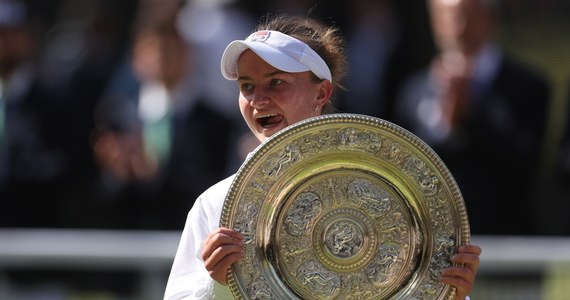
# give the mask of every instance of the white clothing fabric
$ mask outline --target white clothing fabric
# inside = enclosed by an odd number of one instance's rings
[[[189,213],[167,284],[164,300],[215,299],[234,299],[228,286],[220,285],[210,277],[204,265],[204,262],[201,257],[202,242],[207,238],[210,232],[219,227],[221,213],[226,195],[235,176],[234,174],[211,187],[199,196]]]
[[[211,299],[233,299],[233,296],[228,286],[223,286],[212,279],[205,268],[204,262],[201,258],[202,241],[206,239],[210,232],[219,227],[220,218],[225,198],[228,192],[235,175],[232,175],[211,187],[199,196],[189,213],[167,284],[164,300],[191,300],[198,299],[202,300]],[[469,300],[468,296],[465,300]]]

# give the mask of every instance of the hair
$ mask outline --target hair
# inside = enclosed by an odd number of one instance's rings
[[[257,27],[255,31],[269,30],[278,31],[298,39],[304,42],[316,52],[325,62],[330,69],[333,81],[333,92],[330,101],[323,107],[322,112],[324,114],[336,112],[331,102],[335,97],[339,90],[346,90],[342,83],[346,75],[348,63],[345,54],[345,42],[338,28],[334,26],[329,26],[314,19],[308,18],[284,15],[268,16]],[[314,79],[319,82],[322,80],[313,74]]]

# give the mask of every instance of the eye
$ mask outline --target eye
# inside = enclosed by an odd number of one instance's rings
[[[240,90],[243,92],[249,92],[253,90],[254,86],[253,84],[245,82],[240,85]]]
[[[280,85],[284,83],[284,81],[280,79],[271,79],[270,84],[268,85],[272,86],[276,86]]]

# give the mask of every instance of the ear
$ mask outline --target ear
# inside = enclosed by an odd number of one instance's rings
[[[329,100],[332,95],[332,93],[333,87],[331,82],[327,80],[322,80],[319,85],[318,95],[315,104],[319,106],[319,107],[323,107]]]

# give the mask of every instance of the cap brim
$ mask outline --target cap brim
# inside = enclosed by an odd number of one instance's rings
[[[310,71],[309,67],[292,58],[286,54],[264,43],[243,41],[232,41],[227,47],[222,55],[221,66],[222,75],[229,80],[238,80],[238,61],[241,55],[245,50],[250,49],[266,62],[272,66],[282,71],[289,72],[299,72]]]

